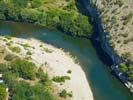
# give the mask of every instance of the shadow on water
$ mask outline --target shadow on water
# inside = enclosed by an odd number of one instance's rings
[[[101,29],[99,29],[99,24],[100,26],[99,22],[100,23],[99,19],[99,15],[98,11],[94,8],[90,6],[87,5],[91,4],[91,0],[75,0],[77,1],[76,4],[77,7],[80,13],[89,17],[89,20],[93,26],[93,34],[91,39],[93,46],[96,50],[97,56],[98,54],[99,60],[100,58],[102,62],[108,66],[110,66],[114,63],[113,62],[109,55],[105,52],[104,51],[101,46],[101,42],[99,40],[98,42],[99,36],[100,31],[103,31],[101,26]],[[87,9],[89,9],[90,12],[89,13]],[[90,14],[91,11],[91,16]]]
[[[13,33],[19,34],[18,37],[21,38],[28,38],[32,37],[42,41],[49,44],[53,45],[59,48],[63,48],[66,52],[70,52],[73,56],[76,56],[82,67],[86,73],[86,75],[92,90],[94,95],[94,99],[97,100],[132,100],[133,97],[123,85],[116,79],[110,74],[110,72],[109,68],[102,63],[98,57],[95,50],[92,45],[90,41],[86,39],[77,38],[69,36],[60,32],[50,31],[44,29],[44,28],[34,25],[27,24],[23,23],[2,22],[0,22],[0,33],[5,33],[2,35]],[[20,35],[20,33],[25,33],[29,35]]]
[[[101,61],[108,66],[110,66],[114,64],[119,64],[121,62],[121,58],[120,58],[115,54],[113,54],[112,50],[111,52],[109,51],[113,49],[109,47],[111,46],[107,46],[108,44],[109,43],[104,43],[100,40],[99,42],[99,38],[100,39],[104,40],[106,42],[104,38],[107,33],[104,32],[102,25],[101,20],[99,16],[100,16],[98,10],[95,8],[94,8],[90,5],[92,0],[75,0],[77,1],[76,4],[79,11],[81,13],[84,15],[88,15],[86,16],[90,17],[94,32],[92,38],[92,42],[93,46],[96,50],[96,52]],[[127,88],[126,90],[122,87],[124,86],[119,86],[118,80],[110,75],[110,76],[115,79],[113,80],[116,85],[116,87],[115,88],[120,90],[112,91],[110,90],[114,90],[112,89],[106,89],[108,90],[103,92],[106,92],[108,92],[104,94],[104,96],[108,97],[105,99],[104,97],[103,100],[127,100],[133,99],[133,95],[131,93],[127,92]],[[102,46],[110,52],[111,56],[108,55],[105,51],[106,50],[103,50]],[[96,97],[96,99],[101,100],[102,100],[102,99]],[[107,96],[107,93],[108,93],[110,92],[110,95]],[[109,88],[110,84],[109,86],[109,83],[107,88]],[[105,86],[101,88],[106,88],[106,86]],[[109,69],[107,71],[111,69],[107,68],[105,69]],[[94,92],[94,95],[95,96],[98,96],[96,95],[95,94]],[[103,34],[104,36],[100,35]],[[104,80],[102,83],[102,85],[104,81],[105,82]],[[113,97],[116,96],[115,98]],[[106,79],[105,77],[104,79]]]

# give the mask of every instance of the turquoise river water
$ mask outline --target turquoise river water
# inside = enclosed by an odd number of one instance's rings
[[[1,35],[10,34],[19,34],[20,39],[21,38],[25,38],[32,37],[40,40],[46,43],[52,44],[58,48],[63,48],[66,52],[70,52],[73,56],[76,56],[86,74],[87,78],[92,90],[94,97],[95,100],[133,100],[133,94],[131,94],[127,88],[112,75],[110,69],[108,68],[110,67],[103,64],[96,53],[96,52],[91,43],[90,40],[81,38],[72,37],[60,32],[54,31],[49,31],[42,27],[25,23],[7,22],[0,21],[0,33]],[[21,34],[25,33],[29,35],[27,36],[28,35],[25,36]]]

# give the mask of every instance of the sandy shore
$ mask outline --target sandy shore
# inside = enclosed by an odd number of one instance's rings
[[[63,52],[63,50],[61,49],[59,49],[51,45],[47,44],[44,43],[38,40],[34,39],[25,39],[17,38],[13,38],[9,41],[12,41],[12,46],[16,46],[20,48],[21,50],[21,51],[18,55],[21,57],[26,57],[27,55],[27,51],[29,51],[32,53],[31,58],[32,61],[39,66],[43,66],[46,71],[47,69],[47,73],[48,73],[50,78],[52,78],[55,76],[70,76],[71,79],[66,81],[61,85],[58,83],[53,82],[54,86],[55,85],[57,89],[58,87],[57,93],[63,89],[65,89],[69,92],[73,91],[72,92],[73,98],[72,96],[71,100],[93,100],[93,95],[84,72],[80,66],[74,62],[74,59],[67,53]],[[6,44],[6,42],[2,40],[0,40],[0,43],[4,45]],[[23,48],[25,47],[21,45],[23,44],[28,44],[29,47]],[[71,70],[71,74],[67,73],[68,70]],[[50,53],[46,51],[46,49],[51,51],[50,52]],[[44,49],[45,48],[45,51]]]

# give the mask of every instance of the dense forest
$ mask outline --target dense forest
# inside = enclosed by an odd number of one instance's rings
[[[87,16],[85,16],[78,12],[78,10],[76,7],[76,1],[74,0],[0,0],[0,19],[3,20],[8,20],[26,22],[33,23],[41,25],[50,29],[57,29],[71,35],[76,36],[85,36],[89,37],[92,33],[92,27]]]

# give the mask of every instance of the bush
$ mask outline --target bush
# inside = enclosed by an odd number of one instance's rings
[[[71,74],[73,72],[70,70],[68,70],[67,73]]]
[[[119,69],[122,73],[126,73],[128,70],[128,68],[126,64],[122,63],[119,65]]]
[[[6,43],[7,46],[11,46],[11,43],[9,42]]]
[[[30,79],[31,80],[35,79],[36,75],[35,66],[36,65],[31,62],[27,62],[29,61],[23,60],[18,59],[16,60],[11,62],[12,71],[15,73],[19,73],[19,76],[25,79]]]
[[[12,37],[8,35],[4,37],[7,39],[10,40],[12,39]]]
[[[53,50],[43,47],[43,50],[48,53],[52,53],[53,51]]]
[[[6,100],[7,96],[6,87],[4,87],[4,86],[0,84],[0,100]]]
[[[72,93],[70,92],[71,93],[67,93],[67,92],[64,88],[59,94],[60,97],[66,98],[67,96],[72,97]]]
[[[1,62],[0,67],[0,72],[6,72],[8,70],[8,66],[6,64],[2,64]]]
[[[46,92],[43,86],[44,85],[38,84],[32,86],[29,84],[25,82],[21,81],[19,82],[18,82],[14,85],[13,90],[13,98],[11,99],[16,100],[45,100],[43,99],[48,100],[54,100],[54,98],[47,90]]]
[[[60,97],[66,98],[67,96],[67,92],[64,88],[61,92],[60,94],[59,92]]]
[[[54,82],[65,82],[66,80],[70,80],[70,77],[68,76],[57,76],[52,79]]]
[[[25,54],[30,55],[31,55],[33,54],[29,51]]]
[[[8,87],[12,88],[15,84],[17,82],[18,74],[16,73],[12,73],[12,72],[8,70],[5,72],[3,72],[3,78],[6,83],[7,85],[8,83]]]
[[[39,68],[38,71],[37,76],[40,80],[41,83],[45,85],[49,80],[48,75],[45,73],[44,72],[42,68]]]
[[[0,12],[0,20],[5,20],[6,19],[4,13]]]
[[[21,49],[19,47],[9,46],[9,48],[12,52],[19,53],[20,53]]]
[[[8,54],[3,58],[7,61],[11,61],[16,58],[18,57],[12,54]]]
[[[92,27],[88,21],[88,17],[84,16],[80,14],[78,14],[75,18],[74,16],[74,12],[70,13],[62,13],[59,18],[60,18],[59,27],[59,28],[65,32],[66,33],[70,34],[74,36],[90,36],[92,33]]]
[[[30,8],[27,8],[23,9],[21,13],[22,17],[22,19],[28,22],[29,22],[33,23],[38,21],[39,20],[42,13],[39,11],[35,9]]]

